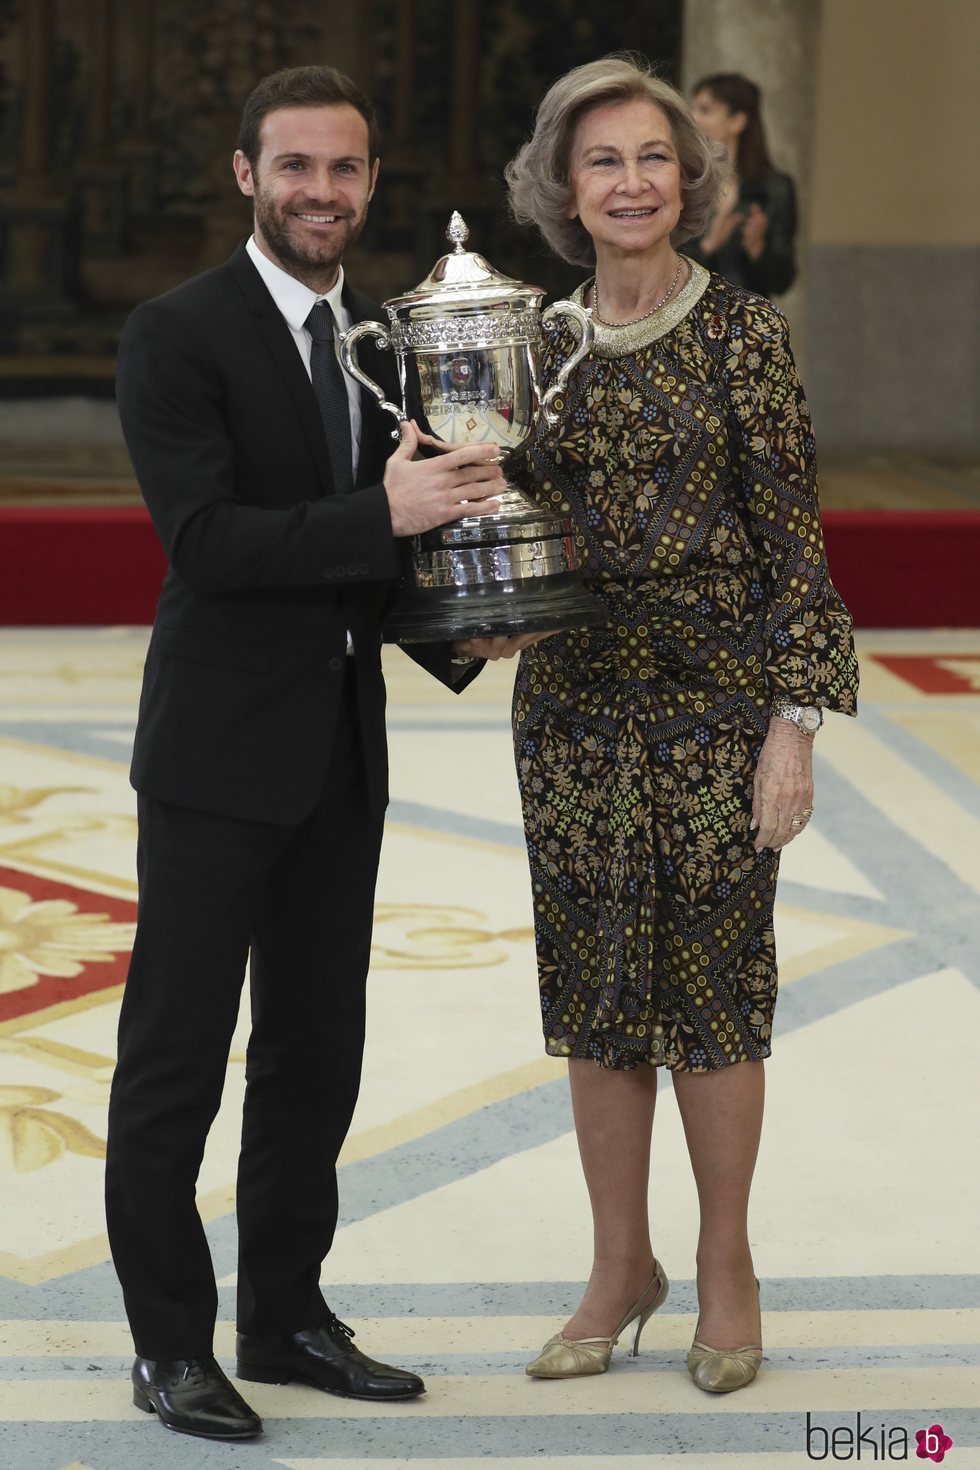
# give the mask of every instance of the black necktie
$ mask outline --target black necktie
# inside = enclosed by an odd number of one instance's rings
[[[318,301],[304,323],[312,338],[311,359],[311,376],[326,436],[335,489],[339,494],[353,491],[352,448],[349,403],[342,369],[336,355],[334,344],[334,315],[326,301]]]

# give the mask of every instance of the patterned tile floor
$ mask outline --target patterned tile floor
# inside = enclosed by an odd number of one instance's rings
[[[125,1381],[131,1351],[102,1232],[100,1162],[117,1005],[134,909],[134,802],[125,773],[146,630],[0,631],[0,1467],[4,1470],[256,1470],[474,1466],[667,1467],[782,1470],[818,1459],[916,1459],[915,1432],[939,1423],[953,1440],[952,1469],[980,1465],[980,1289],[976,1037],[980,1027],[980,632],[865,634],[862,718],[830,720],[817,745],[818,808],[812,831],[785,856],[778,914],[782,993],[751,1228],[765,1307],[766,1370],[748,1392],[716,1400],[698,1393],[682,1368],[694,1324],[695,1196],[670,1089],[659,1106],[652,1197],[656,1244],[675,1285],[666,1308],[647,1328],[642,1354],[601,1378],[549,1384],[526,1379],[522,1365],[575,1301],[589,1253],[589,1226],[561,1066],[540,1055],[525,868],[508,738],[509,669],[491,669],[457,702],[390,652],[393,802],[379,892],[367,1074],[342,1173],[343,1225],[328,1266],[328,1298],[368,1348],[424,1371],[430,1390],[422,1402],[380,1410],[294,1388],[248,1387],[268,1429],[262,1442],[238,1448],[169,1435],[132,1407]],[[218,1356],[233,1354],[234,1230],[231,1209],[245,1026],[232,1046],[225,1103],[210,1142],[200,1187],[223,1293]]]

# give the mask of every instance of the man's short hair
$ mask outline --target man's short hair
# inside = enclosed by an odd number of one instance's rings
[[[359,112],[367,124],[369,160],[372,164],[379,154],[380,138],[376,115],[372,104],[353,80],[333,67],[325,65],[281,69],[265,77],[253,88],[244,105],[239,134],[238,147],[255,169],[261,146],[260,134],[263,120],[268,114],[280,108],[349,105]]]

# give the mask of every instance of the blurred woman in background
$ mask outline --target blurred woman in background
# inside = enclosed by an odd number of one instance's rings
[[[795,279],[796,196],[792,178],[776,170],[769,153],[761,116],[761,95],[758,86],[739,73],[718,73],[701,79],[692,91],[692,113],[705,135],[726,147],[734,170],[704,235],[684,247],[684,253],[734,282],[768,298],[786,291]]]

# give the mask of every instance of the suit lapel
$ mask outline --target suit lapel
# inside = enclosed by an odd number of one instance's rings
[[[242,243],[228,262],[259,334],[289,392],[313,456],[324,493],[334,494],[334,483],[323,426],[314,390],[289,329]],[[391,435],[395,420],[380,409],[374,397],[363,386],[360,391],[361,421],[356,488],[381,481],[384,464],[395,443]],[[377,382],[391,401],[400,402],[401,396],[394,354],[367,339],[358,344],[358,358],[365,372]],[[385,315],[370,298],[347,286],[343,298],[354,323],[364,320],[385,320]]]
[[[334,493],[334,483],[323,426],[313,388],[290,330],[250,259],[242,244],[228,262],[243,294],[256,328],[291,396],[315,461],[323,493]]]

